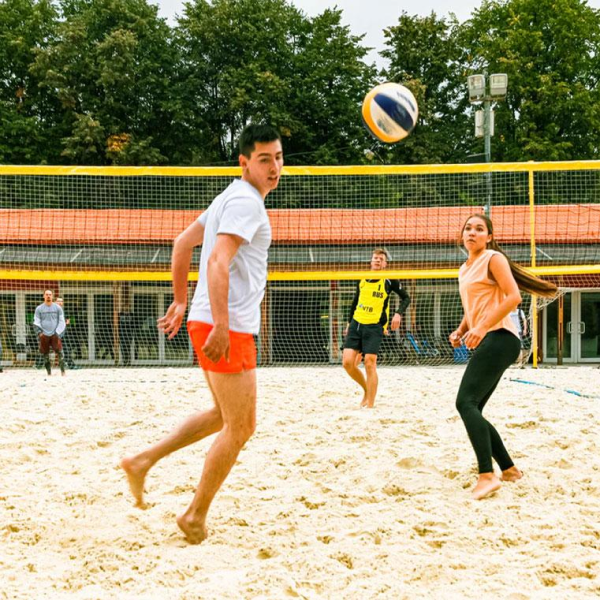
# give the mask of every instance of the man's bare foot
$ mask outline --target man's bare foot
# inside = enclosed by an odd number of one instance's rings
[[[523,477],[523,473],[515,466],[513,466],[508,469],[504,470],[500,478],[503,481],[515,482]]]
[[[360,408],[363,408],[367,407],[367,400],[366,396],[363,396],[362,400],[360,404]]]
[[[199,523],[194,521],[185,513],[178,516],[176,520],[179,527],[184,534],[187,541],[191,544],[200,544],[206,539],[208,535],[206,526],[203,521]]]
[[[147,462],[136,458],[137,457],[126,457],[121,460],[120,466],[125,472],[127,476],[130,489],[135,501],[135,506],[139,508],[147,508],[143,497],[144,493],[144,488],[145,478],[150,466]]]
[[[501,481],[495,474],[489,473],[484,473],[479,476],[478,482],[471,492],[473,499],[480,500],[492,494],[501,488]]]

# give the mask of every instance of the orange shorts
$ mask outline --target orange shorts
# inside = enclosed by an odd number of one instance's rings
[[[257,353],[253,335],[252,334],[229,331],[230,348],[229,349],[229,362],[223,356],[217,363],[213,362],[206,357],[202,351],[204,345],[213,325],[198,321],[189,321],[187,324],[189,334],[200,365],[203,370],[220,373],[239,373],[245,370],[255,369]]]

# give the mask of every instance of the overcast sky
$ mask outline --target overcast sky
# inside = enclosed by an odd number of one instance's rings
[[[382,49],[384,44],[383,29],[388,26],[396,24],[400,14],[404,11],[411,15],[427,16],[433,11],[439,16],[447,16],[449,12],[453,12],[461,22],[466,20],[475,8],[481,4],[481,0],[461,0],[451,3],[446,0],[291,0],[293,4],[310,16],[314,16],[322,12],[329,7],[337,7],[343,10],[343,23],[349,25],[353,34],[358,35],[365,34],[363,45],[375,48],[368,58],[372,61],[376,61],[378,51]],[[183,11],[183,0],[150,0],[150,2],[159,6],[160,15],[168,19],[169,23],[174,25],[174,17]],[[588,4],[595,8],[600,9],[600,0],[588,0]],[[377,60],[378,65],[382,66],[381,61]]]
[[[375,61],[377,57],[377,51],[382,49],[384,44],[383,29],[396,23],[402,11],[406,11],[409,15],[427,15],[434,11],[438,16],[447,15],[449,2],[444,0],[291,0],[293,4],[310,16],[314,16],[322,12],[327,8],[332,8],[336,6],[343,10],[343,23],[350,26],[352,33],[356,35],[367,34],[363,41],[364,45],[376,49],[369,56],[370,60]],[[158,6],[160,15],[168,19],[169,23],[174,25],[174,18],[176,14],[181,14],[183,10],[183,0],[148,0]],[[479,5],[481,0],[461,0],[457,3],[453,3],[452,10],[460,21],[466,20],[474,7]]]

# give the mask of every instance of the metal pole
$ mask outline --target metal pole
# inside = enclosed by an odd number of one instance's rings
[[[485,155],[485,159],[487,163],[491,162],[491,102],[488,98],[484,102],[484,125]]]
[[[485,159],[486,163],[491,163],[491,102],[487,97],[484,102],[484,143]],[[491,218],[492,186],[491,173],[486,173],[486,188],[487,194],[485,210],[486,215]],[[486,86],[487,84],[487,72],[486,75]]]
[[[558,299],[557,330],[557,365],[559,366],[563,364],[564,342],[564,295],[561,294]]]
[[[535,217],[535,185],[534,172],[530,169],[528,174],[529,194],[530,230],[530,255],[531,267],[536,267],[536,250]],[[533,294],[531,298],[532,306],[531,310],[532,318],[531,344],[532,344],[533,367],[538,368],[539,349],[538,342],[538,319],[537,296]]]

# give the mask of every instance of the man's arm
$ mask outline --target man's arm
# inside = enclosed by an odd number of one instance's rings
[[[42,333],[40,313],[40,311],[41,313],[39,305],[35,310],[34,316],[33,325],[35,331],[38,336]]]
[[[395,331],[395,330],[399,329],[402,319],[401,315],[403,314],[410,303],[410,298],[408,294],[401,286],[398,280],[391,280],[390,283],[391,285],[390,290],[395,292],[399,296],[400,300],[400,304],[393,317],[392,318],[390,326],[391,330]]]
[[[159,329],[168,335],[168,339],[172,339],[180,329],[187,307],[187,291],[189,270],[194,248],[203,243],[204,233],[204,226],[197,220],[176,238],[173,248],[171,273],[172,272],[174,298],[165,315],[156,321]]]
[[[59,309],[59,316],[57,328],[55,333],[60,337],[62,337],[64,333],[66,328],[66,324],[64,316],[64,312],[62,308],[61,307],[57,305]]]
[[[398,280],[392,281],[392,290],[399,296],[400,300],[400,304],[396,312],[398,314],[403,315],[409,305],[411,300],[409,295],[406,291],[400,284]]]
[[[214,325],[201,351],[213,362],[217,362],[224,355],[227,361],[229,357],[229,309],[228,305],[229,289],[229,267],[240,246],[244,243],[244,239],[234,234],[219,234],[214,248],[208,260],[207,269],[207,279],[208,293]]]

